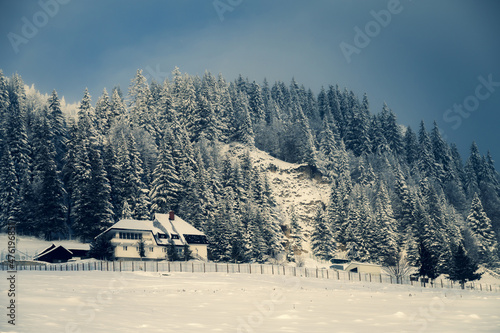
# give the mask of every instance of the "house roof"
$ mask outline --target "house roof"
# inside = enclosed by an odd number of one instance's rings
[[[35,256],[34,257],[33,259],[36,260],[40,258],[58,250],[62,250],[63,252],[67,252],[68,254],[72,256],[73,254],[72,252],[63,246],[61,245],[55,245],[53,242],[51,245]]]
[[[153,221],[147,220],[139,220],[127,219],[123,219],[114,224],[110,227],[97,236],[96,238],[106,233],[112,229],[128,230],[143,231],[151,231],[155,234],[162,231],[153,225]]]
[[[369,266],[378,267],[382,267],[382,266],[378,264],[368,263],[361,262],[357,262],[352,261],[349,265],[358,266]]]
[[[381,270],[382,266],[381,265],[369,263],[355,262],[350,262],[345,269],[346,271],[350,271],[352,269],[365,267],[380,268]]]
[[[165,226],[168,231],[171,232],[184,235],[186,234],[193,235],[205,235],[203,232],[197,229],[190,224],[185,221],[181,218],[176,215],[173,221],[169,219],[169,214],[159,214],[155,214],[155,219]]]
[[[169,239],[159,238],[157,234],[166,234],[175,245],[181,246],[187,243],[187,242],[183,235],[205,236],[206,235],[179,217],[174,215],[174,220],[169,220],[170,214],[160,214],[156,213],[154,221],[146,220],[139,220],[127,219],[121,220],[110,227],[96,237],[97,238],[111,230],[150,231],[153,235],[155,240],[158,245],[169,245]],[[171,235],[178,235],[179,238],[173,239]]]

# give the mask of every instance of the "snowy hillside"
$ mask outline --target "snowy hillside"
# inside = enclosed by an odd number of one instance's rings
[[[327,203],[329,199],[331,185],[323,178],[319,172],[313,173],[307,164],[298,164],[285,162],[273,157],[269,154],[254,147],[250,148],[241,144],[233,143],[224,147],[231,156],[241,159],[248,151],[252,160],[253,166],[257,168],[260,172],[265,173],[270,183],[273,194],[285,218],[286,223],[289,223],[290,212],[293,207],[300,223],[306,235],[312,230],[312,219],[320,207],[324,207]],[[309,238],[307,237],[304,246],[305,250],[310,251],[310,245]]]
[[[212,273],[206,274],[174,273],[167,275],[140,272],[130,273],[95,272],[46,272],[24,271],[19,274],[19,286],[18,301],[20,305],[15,328],[3,325],[1,331],[21,333],[28,332],[50,333],[57,332],[287,332],[441,332],[500,332],[500,293],[463,290],[456,289],[423,289],[419,287],[314,279],[303,279],[291,277]],[[0,279],[0,289],[5,291],[7,279]]]

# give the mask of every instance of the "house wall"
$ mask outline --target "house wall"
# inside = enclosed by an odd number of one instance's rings
[[[135,239],[119,239],[119,232],[116,232],[114,236],[111,240],[111,243],[116,247],[114,252],[115,258],[119,259],[123,258],[128,259],[141,259],[141,258],[139,252],[139,240]],[[153,259],[151,260],[166,259],[166,247],[161,246],[157,246],[155,242],[151,233],[142,233],[142,238],[144,241],[144,253],[145,255],[142,259]],[[128,248],[125,251],[124,247]]]
[[[202,257],[200,258],[206,260],[208,255],[207,254],[207,245],[205,244],[193,244],[189,245],[190,248],[194,257]]]

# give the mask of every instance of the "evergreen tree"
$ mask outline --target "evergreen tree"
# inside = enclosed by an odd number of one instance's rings
[[[98,237],[94,239],[90,245],[89,257],[94,258],[100,260],[114,260],[114,250],[115,248],[109,239],[105,237]]]
[[[165,142],[161,148],[156,168],[153,173],[153,181],[151,185],[151,190],[150,194],[153,212],[161,212],[165,213],[173,209],[175,209],[179,199],[178,194],[181,189],[179,185],[179,175],[175,167],[171,149]]]
[[[453,281],[459,281],[462,289],[464,289],[466,282],[480,279],[483,273],[476,273],[479,267],[471,259],[466,253],[462,245],[459,245],[453,254],[453,259],[450,271],[449,272],[449,279]]]
[[[396,117],[392,110],[390,110],[384,102],[383,108],[381,114],[381,122],[383,134],[387,141],[387,142],[393,153],[398,155],[402,153],[403,151],[402,135],[398,123],[397,125]]]
[[[352,117],[349,122],[349,129],[346,135],[346,139],[345,141],[347,149],[352,150],[355,156],[360,156],[366,154],[370,152],[369,134],[368,130],[369,126],[369,117],[367,109],[362,109],[354,105],[354,109],[352,109]]]
[[[21,198],[19,192],[19,186],[15,171],[14,165],[10,151],[9,146],[3,146],[2,149],[2,156],[0,160],[0,229],[4,231],[8,224],[12,224],[16,225],[21,221],[17,220],[20,216],[20,204]]]
[[[320,259],[328,261],[335,256],[336,246],[330,227],[327,224],[324,217],[324,213],[322,209],[318,209],[314,220],[313,231],[311,235],[311,246],[314,254]]]
[[[419,154],[419,150],[417,137],[415,133],[412,129],[408,126],[405,133],[404,138],[405,154],[406,160],[410,167],[411,166],[412,166],[417,162]]]
[[[60,102],[57,95],[57,92],[54,90],[48,100],[49,105],[48,110],[48,117],[50,128],[53,138],[52,138],[54,147],[56,152],[55,158],[58,170],[62,170],[63,165],[63,161],[64,155],[66,151],[67,135],[67,128],[66,121],[61,109]]]
[[[480,254],[480,262],[488,263],[496,259],[496,253],[498,250],[498,244],[496,238],[495,232],[492,230],[491,221],[486,214],[484,210],[479,196],[475,192],[470,211],[467,217],[467,222],[471,230]]]
[[[44,117],[38,121],[34,129],[33,148],[34,155],[33,160],[33,188],[35,191],[36,205],[34,208],[36,219],[36,229],[38,233],[43,234],[46,240],[51,240],[53,236],[64,234],[66,231],[66,207],[64,201],[64,191],[62,182],[59,177],[55,160],[56,154],[48,120]]]
[[[169,261],[179,261],[180,259],[179,254],[177,250],[176,245],[172,243],[171,243],[167,245],[167,257]]]
[[[438,260],[429,250],[425,244],[422,241],[419,246],[419,265],[420,263],[419,272],[420,276],[429,278],[433,281],[438,275],[437,268]]]
[[[75,138],[75,142],[71,144],[71,148],[76,150],[73,154],[71,165],[67,169],[72,173],[66,177],[69,178],[73,205],[71,212],[72,222],[72,228],[76,236],[84,240],[91,239],[104,230],[112,223],[113,214],[110,194],[111,190],[104,165],[101,153],[99,149],[97,134],[92,122],[93,116],[93,109],[90,102],[90,96],[86,90],[80,106],[77,132]]]
[[[304,237],[303,234],[303,229],[299,224],[297,215],[296,215],[294,207],[292,205],[290,213],[290,232],[288,248],[289,248],[289,254],[288,259],[294,261],[296,255],[300,254],[303,250]],[[333,237],[333,232],[332,235]]]
[[[123,203],[121,214],[121,219],[132,219],[132,212],[129,205],[127,201],[125,200]]]
[[[235,127],[233,135],[233,140],[240,142],[244,144],[253,145],[254,143],[254,135],[252,123],[249,110],[248,101],[247,97],[240,92],[236,94],[236,98],[233,102],[234,110],[233,117],[233,123]]]
[[[374,234],[373,240],[369,244],[371,249],[370,252],[371,257],[377,261],[383,263],[396,256],[397,246],[397,237],[396,230],[398,229],[397,222],[394,218],[393,212],[389,197],[385,184],[380,181],[375,200],[374,211],[374,228],[372,231]]]
[[[3,130],[5,143],[9,146],[10,153],[13,161],[17,179],[19,180],[31,178],[29,167],[30,163],[28,135],[27,130],[27,121],[26,96],[24,88],[24,84],[20,76],[16,74],[11,79],[7,88],[9,93],[9,102],[3,104],[8,106],[5,116],[4,126]]]
[[[422,177],[426,177],[431,178],[437,175],[435,169],[436,165],[434,156],[432,148],[431,140],[425,128],[424,122],[422,121],[420,126],[419,137],[419,150],[417,164],[417,169],[420,173]]]

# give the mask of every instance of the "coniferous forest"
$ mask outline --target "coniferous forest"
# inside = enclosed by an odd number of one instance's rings
[[[317,257],[328,260],[341,250],[350,259],[391,265],[403,256],[413,265],[432,266],[428,276],[450,271],[455,253],[465,253],[476,262],[494,267],[499,258],[500,212],[500,178],[490,154],[482,156],[475,142],[471,144],[469,156],[460,156],[457,147],[443,140],[436,124],[422,124],[415,129],[398,124],[395,113],[386,105],[371,106],[367,97],[333,85],[314,92],[294,80],[289,83],[250,82],[241,76],[233,82],[207,72],[202,77],[183,74],[176,68],[164,83],[148,82],[139,69],[125,93],[118,86],[95,97],[84,91],[76,114],[63,113],[58,95],[55,90],[46,98],[28,93],[20,76],[5,77],[0,70],[0,222],[4,232],[8,223],[15,223],[18,234],[35,236],[47,239],[72,238],[88,241],[121,218],[150,219],[155,212],[166,213],[171,210],[208,235],[210,259],[218,261],[265,262],[286,251],[288,260],[294,260],[293,250],[308,242]],[[262,150],[283,161],[315,166],[331,188],[331,196],[311,219],[312,232],[303,237],[296,216],[279,208],[266,175],[253,166],[249,153],[241,159],[231,158],[222,148],[231,141]]]

